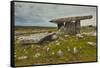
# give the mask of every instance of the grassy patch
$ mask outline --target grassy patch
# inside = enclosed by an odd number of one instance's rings
[[[15,42],[15,64],[16,66],[31,65],[50,64],[65,63],[81,62],[97,61],[96,60],[96,46],[92,46],[88,44],[88,42],[92,42],[96,43],[96,36],[84,36],[84,38],[80,39],[79,39],[75,36],[70,36],[66,37],[63,35],[59,37],[60,38],[54,41],[48,42],[46,42],[42,44],[31,44],[23,45],[17,42],[19,41],[16,38]],[[28,29],[31,30],[25,33],[31,33],[35,31],[45,32],[50,31],[52,32],[55,31],[57,30],[54,28],[50,29],[52,28],[45,28],[39,27],[43,29],[40,30],[39,28],[38,31],[36,27],[34,28],[30,29],[32,30]],[[60,49],[63,53],[63,55],[59,56],[57,53]],[[19,33],[23,31],[23,28],[18,28],[18,26],[16,31],[19,31]],[[81,32],[84,31],[82,32],[86,31],[87,32],[86,28],[82,28],[81,31]],[[18,58],[23,56],[27,56],[27,58],[21,59]],[[76,49],[76,53],[74,53],[74,49]],[[93,30],[92,28],[91,30]],[[42,31],[43,30],[45,31]]]
[[[51,42],[45,43],[41,45],[35,44],[23,45],[16,43],[15,49],[16,48],[15,52],[16,56],[15,61],[16,59],[15,63],[16,61],[16,66],[24,65],[28,65],[41,64],[51,64],[64,63],[79,62],[94,61],[96,61],[96,46],[91,46],[86,43],[89,41],[96,42],[96,37],[91,36],[87,37],[85,37],[82,39],[78,39],[74,36],[71,36],[66,38],[62,37],[59,37],[59,39]],[[63,56],[59,56],[57,55],[57,51],[58,51],[61,50],[64,54]],[[28,58],[26,59],[18,60],[18,56],[19,57],[22,56],[28,56]],[[77,48],[78,52],[75,54],[73,52],[73,48]],[[39,57],[35,57],[36,53],[40,53],[40,56]],[[47,52],[47,48],[49,48],[49,49]]]

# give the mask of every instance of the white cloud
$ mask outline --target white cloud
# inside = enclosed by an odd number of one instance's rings
[[[49,4],[35,3],[28,3],[20,2],[16,2],[15,5],[15,16],[18,17],[26,19],[30,19],[28,20],[33,19],[40,19],[46,21],[48,21],[55,18],[63,17],[68,16],[74,16],[77,15],[75,16],[80,15],[91,15],[95,16],[96,14],[96,8],[94,7],[80,6],[65,5],[59,5],[53,4]],[[90,22],[94,25],[95,22],[96,24],[96,19],[93,19],[93,22]],[[47,24],[51,24],[48,22],[47,22]]]

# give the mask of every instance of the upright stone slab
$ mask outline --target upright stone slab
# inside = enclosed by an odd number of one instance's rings
[[[80,27],[81,29],[80,24],[80,20],[76,21],[75,23],[76,29],[75,27],[76,30],[76,34],[80,33]]]
[[[72,22],[67,22],[65,25],[65,33],[68,34],[72,35],[76,34],[76,27],[75,22],[74,22],[70,21]]]

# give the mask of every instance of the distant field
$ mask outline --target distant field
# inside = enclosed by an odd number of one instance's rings
[[[40,33],[43,32],[41,33],[46,32],[50,32],[57,31],[57,28],[55,27],[46,27],[34,26],[16,26],[15,29],[15,34],[18,35],[28,35],[26,34],[30,35],[28,34]]]
[[[15,62],[16,66],[33,65],[50,64],[66,63],[81,62],[85,62],[96,61],[96,45],[94,46],[89,45],[88,42],[92,42],[96,43],[96,36],[88,36],[84,35],[84,36],[85,37],[80,39],[75,36],[70,36],[66,37],[65,35],[61,35],[60,37],[59,35],[59,39],[52,41],[51,42],[47,41],[41,44],[32,44],[22,45],[21,43],[17,43],[18,41],[19,40],[15,39]],[[57,30],[57,28],[55,27],[36,27],[30,26],[24,27],[26,26],[16,26],[15,29],[15,36],[26,35],[37,33],[48,32],[56,32]],[[87,32],[96,31],[96,27],[81,27],[81,33],[83,32]],[[61,53],[58,53],[59,52]],[[22,58],[23,57],[25,58]]]
[[[40,30],[42,32],[41,30],[48,31],[57,31],[57,27],[47,27],[35,26],[15,26],[15,31],[20,31],[18,32],[23,31],[29,32],[30,31]],[[91,31],[95,31],[96,29],[97,28],[93,26],[93,27],[84,26],[82,27],[81,28],[81,32],[85,31],[86,32]]]

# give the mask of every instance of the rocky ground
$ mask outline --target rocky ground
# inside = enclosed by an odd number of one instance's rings
[[[96,61],[96,36],[92,35],[87,35],[88,33],[86,34],[78,34],[75,36],[64,35],[60,35],[59,38],[52,41],[48,41],[48,40],[43,43],[39,44],[34,43],[23,45],[21,43],[17,43],[16,41],[15,57],[15,61],[17,66],[28,65],[35,65],[40,64],[38,65],[45,64],[50,64],[65,63],[80,62]],[[36,35],[35,37],[37,37]]]
[[[33,65],[51,64],[66,63],[84,62],[96,61],[96,56],[97,58],[96,54],[97,42],[97,35],[95,30],[94,27],[92,28],[87,29],[86,27],[83,27],[80,34],[77,34],[73,36],[67,35],[62,32],[57,31],[55,28],[51,29],[52,28],[41,28],[37,29],[35,26],[36,30],[34,28],[34,30],[29,28],[28,30],[24,29],[25,30],[22,30],[18,28],[20,30],[16,30],[15,35],[15,51],[14,55],[15,59],[15,64],[16,66]],[[38,43],[41,39],[43,40],[42,43]],[[21,43],[26,43],[24,44]]]

